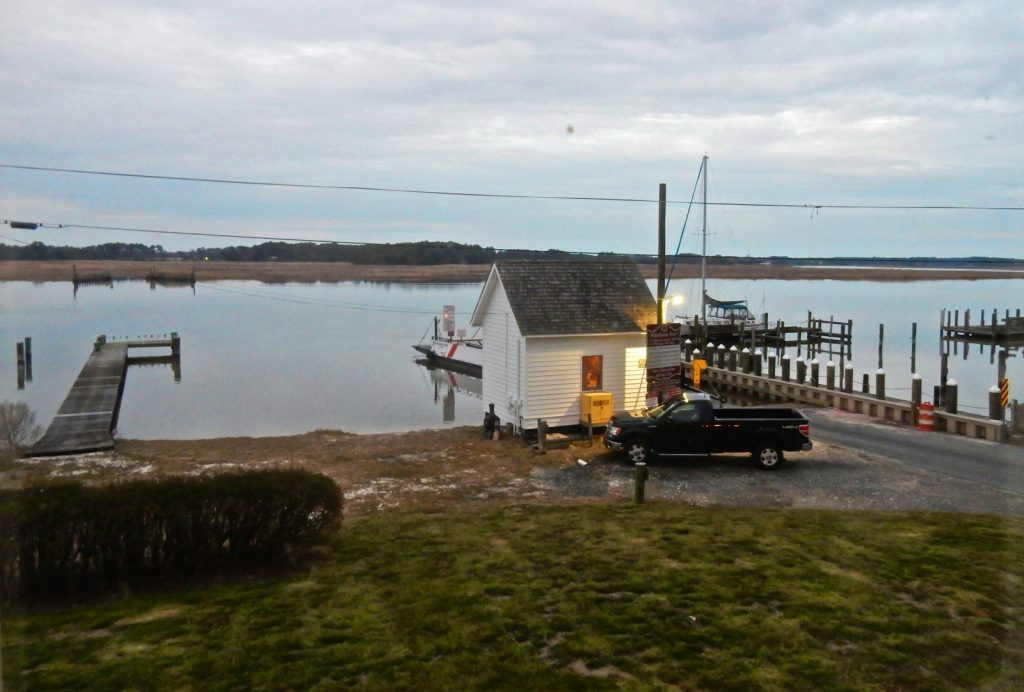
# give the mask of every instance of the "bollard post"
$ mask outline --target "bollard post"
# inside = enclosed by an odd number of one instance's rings
[[[885,399],[885,374],[884,369],[880,368],[876,371],[876,398],[883,400]]]
[[[643,504],[645,501],[645,483],[648,477],[648,469],[645,462],[638,462],[635,464],[634,475],[635,484],[634,493],[634,500],[636,504]]]
[[[1001,403],[1001,388],[998,386],[992,386],[989,390],[989,417],[991,420],[1002,421],[1004,420],[1004,412]]]
[[[760,349],[755,349],[751,356],[752,360],[751,366],[753,374],[759,377],[762,376],[762,363],[763,355]]]
[[[782,357],[782,380],[786,382],[790,382],[790,358],[787,354]]]
[[[739,352],[737,347],[734,345],[728,350],[728,369],[733,372],[737,371],[737,366],[738,354]]]
[[[842,388],[844,392],[849,394],[853,392],[854,372],[852,364],[846,364],[844,371]]]
[[[753,368],[752,358],[750,349],[745,347],[740,353],[740,370],[743,372],[748,374],[752,372]]]
[[[923,384],[921,375],[913,372],[911,380],[912,387],[911,390],[911,425],[916,426],[919,422],[919,412],[922,401],[922,386]]]
[[[775,354],[769,354],[768,359],[768,376],[771,380],[776,378],[776,370],[777,358]]]
[[[693,347],[691,339],[686,339],[683,345],[683,354],[684,360],[688,361],[692,361],[692,355]]]
[[[954,379],[949,379],[946,384],[945,397],[945,409],[947,413],[955,414],[958,410],[958,382]]]
[[[828,390],[835,390],[836,365],[831,360],[826,363],[826,385]]]
[[[810,384],[815,387],[819,386],[820,378],[819,380],[820,368],[819,363],[817,359],[811,360],[811,369]]]
[[[797,364],[797,373],[796,378],[798,383],[802,385],[805,383],[807,375],[807,363],[802,357],[798,357],[796,362]]]
[[[724,344],[719,344],[718,349],[718,356],[717,363],[719,368],[726,369],[726,348]]]

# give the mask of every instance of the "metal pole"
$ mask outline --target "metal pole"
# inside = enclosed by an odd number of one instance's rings
[[[658,237],[658,256],[657,305],[658,311],[657,324],[662,325],[664,321],[666,282],[666,261],[665,252],[667,189],[666,183],[660,183],[659,188]]]
[[[701,310],[702,324],[706,330],[707,326],[706,317],[706,290],[705,286],[706,282],[706,258],[707,236],[707,166],[708,158],[705,154],[702,161],[703,201],[703,221],[702,244],[701,279]]]

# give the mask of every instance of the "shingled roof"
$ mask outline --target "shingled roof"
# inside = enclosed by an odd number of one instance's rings
[[[498,260],[494,268],[504,288],[520,331],[524,336],[617,333],[642,331],[657,320],[656,303],[636,264],[631,261],[577,260]]]

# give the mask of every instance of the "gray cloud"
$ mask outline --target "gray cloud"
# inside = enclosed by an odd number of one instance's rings
[[[670,182],[674,198],[686,198],[701,154],[710,153],[718,194],[728,199],[791,202],[1022,204],[1022,15],[1017,2],[819,3],[522,3],[501,10],[473,3],[48,3],[10,2],[0,34],[0,143],[6,162],[177,174],[406,187],[653,197],[658,182]],[[290,223],[351,239],[410,239],[459,232],[489,244],[558,245],[591,249],[632,250],[633,239],[651,228],[654,211],[546,203],[505,205],[350,194],[264,192],[78,179],[0,171],[7,217],[61,213],[225,227]],[[772,233],[778,214],[714,211],[736,230],[717,240],[721,252],[802,252]],[[862,252],[862,244],[845,240],[866,226],[890,229],[892,217],[833,213],[814,221],[810,252]],[[919,254],[915,230],[935,225],[934,219],[909,214],[898,220],[909,232],[879,236],[879,253]],[[1021,215],[1003,214],[975,219],[997,238],[1021,228]],[[974,249],[951,232],[928,251],[951,254]],[[1019,249],[993,247],[991,254],[1020,254]],[[939,225],[964,227],[964,219]],[[786,228],[808,228],[795,219]]]

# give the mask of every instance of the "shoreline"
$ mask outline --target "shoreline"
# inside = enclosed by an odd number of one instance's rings
[[[71,261],[0,261],[0,282],[11,281],[47,282],[72,280],[72,266],[76,266],[80,280],[103,274],[114,279],[145,280],[149,272],[154,271],[164,276],[187,277],[194,271],[196,281],[254,280],[269,283],[397,282],[402,283],[476,283],[485,281],[490,264],[456,265],[357,265],[349,263],[299,262],[153,262],[126,260],[81,260]],[[991,280],[1024,279],[1024,271],[977,269],[936,269],[877,267],[815,267],[759,264],[755,265],[709,265],[706,272],[709,279],[879,281],[896,282],[952,280]],[[699,279],[701,269],[696,265],[677,265],[672,279]],[[657,265],[640,265],[641,272],[646,279],[657,278]]]

